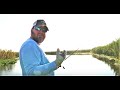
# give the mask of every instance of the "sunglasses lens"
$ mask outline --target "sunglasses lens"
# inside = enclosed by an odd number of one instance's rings
[[[41,30],[40,27],[35,27],[36,30],[40,31]]]
[[[47,32],[48,30],[48,28],[46,27],[35,27],[35,29],[39,31],[42,30],[43,32]]]
[[[45,27],[41,29],[45,32],[46,32],[49,30]]]

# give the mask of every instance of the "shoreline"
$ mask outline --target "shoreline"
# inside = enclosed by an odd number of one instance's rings
[[[19,58],[14,58],[16,59],[0,59],[0,67],[9,65],[10,64],[14,64],[18,61],[16,60],[19,60]]]
[[[97,58],[97,59],[102,61],[108,64],[108,66],[109,64],[112,70],[113,68],[114,72],[115,70],[116,76],[120,76],[120,59],[115,58],[111,56],[107,56],[103,54],[98,55],[100,54],[96,54],[92,53],[91,55],[95,58]]]

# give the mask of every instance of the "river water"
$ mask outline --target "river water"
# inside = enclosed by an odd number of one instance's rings
[[[90,55],[73,55],[70,57],[62,63],[62,66],[66,67],[65,68],[65,69],[61,67],[56,70],[55,71],[55,76],[115,76],[115,73],[113,69],[111,69],[111,67],[107,64],[106,63],[95,58]],[[20,61],[18,59],[17,63],[16,63],[13,65],[8,65],[10,66],[0,68],[0,76],[22,76],[22,73],[20,65]],[[54,55],[47,55],[47,56],[50,61],[51,62],[55,60],[56,56]]]

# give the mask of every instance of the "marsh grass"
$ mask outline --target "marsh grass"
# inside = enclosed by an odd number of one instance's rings
[[[104,54],[104,55],[113,57],[119,60],[120,60],[120,38],[118,39],[117,40],[110,43],[104,46],[99,46],[92,49],[92,53],[97,54]]]
[[[18,59],[17,58],[17,53],[12,51],[13,50],[1,50],[0,48],[0,66],[7,66],[8,64],[12,64],[16,63]]]

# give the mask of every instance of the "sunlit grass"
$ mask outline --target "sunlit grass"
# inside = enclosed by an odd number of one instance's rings
[[[12,64],[16,63],[17,59],[17,53],[12,51],[13,50],[1,50],[0,48],[0,66],[7,66],[8,64]]]
[[[104,46],[99,46],[92,49],[92,53],[99,54],[103,54],[107,56],[111,56],[120,60],[120,38],[115,41],[111,42],[111,43]]]
[[[96,47],[91,50],[92,56],[96,58],[105,62],[110,65],[113,70],[114,68],[114,70],[116,73],[116,75],[120,75],[119,73],[120,71],[120,38],[118,39],[117,40],[110,43],[104,46],[100,46]]]
[[[17,61],[17,59],[5,59],[7,60],[0,59],[0,68],[2,66],[6,66],[10,64],[15,64]]]

